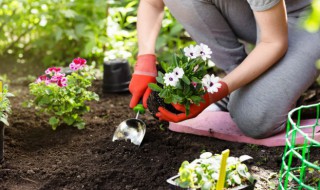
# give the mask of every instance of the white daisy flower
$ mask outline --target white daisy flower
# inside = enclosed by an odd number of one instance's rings
[[[212,51],[211,50],[208,46],[202,43],[201,43],[199,47],[199,53],[201,57],[205,62],[206,60],[211,58]]]
[[[186,56],[193,59],[198,57],[199,55],[200,57],[200,46],[196,46],[190,45],[189,47],[185,47],[184,50],[185,56]]]
[[[182,68],[178,67],[176,67],[173,71],[173,72],[176,76],[178,79],[182,78],[184,74],[184,70]]]
[[[211,76],[207,74],[207,76],[206,74],[202,80],[202,83],[205,88],[206,88],[209,93],[213,93],[218,92],[218,88],[222,87],[221,86],[221,83],[219,83],[220,79],[219,77],[215,77],[213,73]]]
[[[211,75],[207,74],[203,77],[202,81],[202,85],[207,88],[209,86],[210,82],[210,76]]]
[[[178,80],[177,76],[173,73],[166,73],[164,77],[164,82],[166,86],[171,86],[175,87],[178,81]]]

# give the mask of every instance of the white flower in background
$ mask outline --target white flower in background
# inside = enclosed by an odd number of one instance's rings
[[[221,83],[219,83],[220,79],[219,77],[215,77],[213,73],[211,76],[207,74],[203,77],[202,82],[203,85],[209,93],[211,93],[218,92],[218,88],[222,87],[221,86]]]
[[[196,57],[200,56],[200,46],[196,46],[190,45],[189,47],[185,47],[184,50],[185,56],[186,56],[193,59],[194,58],[198,58]]]
[[[166,86],[173,86],[175,87],[178,81],[178,79],[174,73],[166,73],[164,77],[164,82]]]
[[[210,67],[210,68],[215,66],[215,63],[213,61],[209,60],[208,63],[208,67]]]
[[[184,74],[184,70],[182,68],[178,67],[176,67],[173,71],[173,72],[176,76],[178,79],[182,78]]]
[[[208,46],[202,43],[201,43],[199,47],[199,53],[201,57],[205,62],[206,60],[211,58],[212,51],[211,50]]]

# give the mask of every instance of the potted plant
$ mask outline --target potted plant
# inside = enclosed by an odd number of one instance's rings
[[[214,154],[214,155],[210,152],[205,152],[200,155],[200,158],[196,159],[190,163],[188,161],[184,161],[179,169],[179,174],[169,179],[168,178],[168,183],[178,186],[182,188],[187,188],[192,190],[196,189],[207,190],[215,190],[219,177],[220,167],[222,156],[218,154]],[[240,190],[240,189],[245,190],[243,189],[249,190],[254,189],[255,180],[248,170],[247,166],[241,162],[243,162],[249,159],[252,159],[252,157],[245,155],[238,157],[228,157],[226,164],[226,174],[224,186],[225,189]]]
[[[201,97],[208,92],[217,92],[221,84],[218,83],[220,79],[213,74],[209,75],[208,73],[209,63],[209,59],[212,53],[209,47],[203,43],[195,46],[191,45],[180,50],[181,54],[174,54],[172,62],[166,63],[161,61],[158,67],[158,75],[156,78],[157,83],[150,83],[148,87],[153,91],[150,95],[147,102],[150,111],[154,116],[158,111],[158,107],[162,106],[175,113],[179,113],[179,111],[175,110],[171,103],[177,103],[185,106],[187,116],[189,113],[191,104],[199,104],[205,100]]]
[[[67,75],[61,71],[61,68],[55,67],[48,68],[45,72],[45,74],[41,76],[34,82],[29,85],[30,94],[35,98],[29,102],[35,107],[39,113],[44,113],[50,115],[49,123],[54,131],[60,124],[64,123],[70,126],[74,126],[81,130],[85,127],[85,123],[82,118],[83,114],[89,111],[90,107],[86,105],[87,101],[99,100],[99,96],[94,92],[90,91],[88,88],[92,85],[92,81],[95,79],[93,70],[93,66],[86,65],[86,60],[81,58],[75,58],[69,66],[72,72],[67,74]]]
[[[9,93],[8,90],[8,85],[6,85],[2,86],[2,81],[0,81],[0,162],[3,162],[4,158],[4,133],[5,125],[9,126],[8,117],[9,114],[11,114],[11,104],[9,99],[7,98],[12,97],[13,97],[13,94]]]

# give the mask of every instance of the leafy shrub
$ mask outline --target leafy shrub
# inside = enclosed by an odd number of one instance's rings
[[[8,92],[8,85],[4,85],[3,87],[3,91],[1,92],[0,93],[0,121],[4,123],[5,125],[9,126],[8,118],[8,114],[11,114],[12,110],[11,109],[11,104],[9,99],[7,98],[11,97],[15,96],[14,95]],[[2,86],[2,83],[1,84]]]
[[[89,111],[90,107],[86,105],[86,102],[94,100],[98,101],[99,99],[98,95],[88,89],[91,85],[94,78],[94,74],[92,71],[92,67],[86,66],[86,60],[77,57],[69,66],[73,72],[67,75],[61,72],[61,68],[55,67],[48,68],[45,75],[40,76],[37,81],[29,85],[30,93],[35,97],[30,103],[35,106],[39,113],[44,113],[50,115],[49,123],[54,131],[60,124],[64,123],[70,126],[74,126],[81,130],[85,127],[85,123],[82,118],[83,114]]]

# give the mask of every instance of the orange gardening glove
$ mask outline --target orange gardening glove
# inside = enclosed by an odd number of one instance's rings
[[[198,105],[192,104],[190,106],[190,111],[189,115],[186,115],[185,107],[183,105],[179,104],[171,104],[179,111],[183,113],[175,114],[169,111],[162,107],[159,107],[158,110],[159,111],[156,115],[159,119],[160,120],[164,120],[172,122],[178,122],[195,117],[199,114],[207,107],[211,104],[220,100],[225,97],[229,94],[229,92],[227,84],[222,81],[220,81],[221,86],[222,87],[218,88],[218,92],[211,93],[207,92],[203,97],[205,101],[206,102],[202,102]]]
[[[151,90],[148,86],[149,83],[155,83],[156,81],[157,72],[156,63],[156,56],[152,54],[145,54],[137,57],[137,62],[135,66],[133,75],[129,85],[129,91],[131,92],[132,96],[129,107],[132,108],[136,106],[140,100],[142,97],[143,99],[143,105],[146,109],[147,107],[147,99],[151,92]]]

